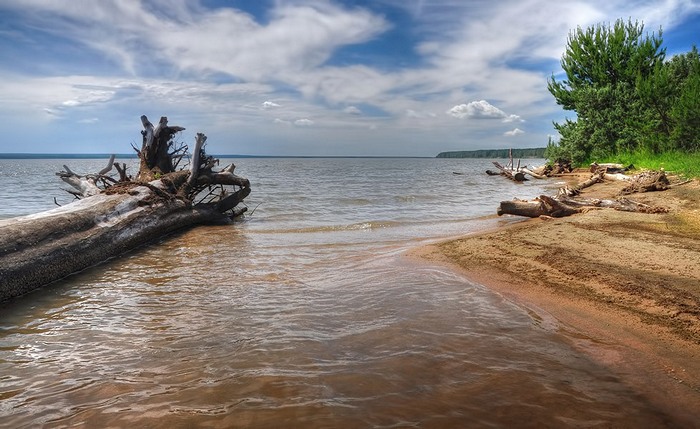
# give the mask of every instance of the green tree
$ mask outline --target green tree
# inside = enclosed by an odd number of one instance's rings
[[[669,114],[673,127],[670,133],[670,143],[671,149],[686,151],[700,151],[700,56],[695,45],[692,50],[686,54],[674,56],[669,63],[669,73],[674,79],[675,96]]]
[[[700,56],[695,45],[689,53],[676,55],[666,62],[657,64],[652,74],[645,78],[639,77],[637,83],[637,91],[640,98],[649,108],[648,115],[640,119],[640,126],[645,137],[643,146],[655,153],[671,150],[699,150],[700,146],[697,141],[700,130],[698,125],[700,110],[700,97],[698,97],[698,81],[700,74]]]
[[[560,62],[567,78],[559,83],[553,75],[548,82],[548,89],[560,106],[576,113],[576,120],[567,119],[563,124],[554,123],[561,136],[559,147],[549,151],[557,151],[560,156],[568,156],[574,163],[581,163],[593,157],[603,157],[624,150],[633,150],[638,147],[644,136],[640,124],[640,118],[650,117],[650,108],[640,97],[637,90],[638,81],[648,79],[665,59],[665,51],[662,47],[662,32],[660,28],[658,35],[644,33],[644,26],[638,22],[618,20],[612,26],[599,24],[584,30],[580,28],[569,34],[566,51]]]

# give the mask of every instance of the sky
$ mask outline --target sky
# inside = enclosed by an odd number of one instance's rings
[[[549,137],[557,138],[552,122],[574,116],[560,108],[547,90],[547,78],[562,77],[560,62],[570,30],[624,18],[643,22],[648,32],[662,30],[667,56],[689,51],[700,35],[700,0],[588,0],[227,0],[0,0],[0,121],[3,125],[0,152],[59,153],[128,153],[141,146],[141,114],[155,123],[165,115],[171,124],[187,128],[176,139],[192,146],[197,131],[208,135],[207,152],[217,154],[305,156],[434,156],[441,151],[545,146]]]

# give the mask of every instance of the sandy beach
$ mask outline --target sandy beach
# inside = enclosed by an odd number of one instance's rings
[[[503,225],[497,229],[417,249],[410,255],[458,268],[470,279],[488,287],[527,309],[542,324],[563,331],[576,347],[612,369],[626,382],[652,402],[690,427],[700,427],[700,183],[696,180],[665,191],[628,195],[629,199],[651,205],[666,207],[670,212],[663,214],[643,214],[601,209],[559,219],[534,219],[514,222],[512,217],[504,217]],[[624,182],[605,182],[584,190],[582,196],[593,198],[612,198],[624,187]],[[580,173],[552,180],[552,196],[561,183],[577,183],[590,177],[590,173]],[[499,201],[494,201],[494,211]]]

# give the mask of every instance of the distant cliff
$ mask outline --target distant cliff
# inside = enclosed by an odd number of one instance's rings
[[[442,152],[437,155],[437,158],[480,158],[507,159],[509,156],[509,149],[483,149],[485,150],[462,151],[456,151]],[[544,153],[546,148],[527,148],[525,149],[512,149],[512,154],[513,158],[544,158]]]

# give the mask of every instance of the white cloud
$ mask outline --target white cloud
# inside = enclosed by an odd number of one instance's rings
[[[524,121],[521,117],[517,115],[512,114],[507,116],[503,119],[504,124],[505,123],[516,122],[524,122]]]
[[[167,23],[168,31],[158,31],[153,42],[163,55],[163,60],[170,62],[182,70],[197,72],[212,70],[223,72],[249,81],[261,81],[271,79],[286,81],[285,75],[310,71],[326,62],[335,50],[343,46],[367,41],[388,29],[389,25],[384,19],[363,9],[346,9],[327,2],[300,2],[290,3],[280,2],[269,12],[270,20],[265,24],[257,23],[247,14],[231,9],[212,11],[197,15],[187,23]]]
[[[98,64],[115,64],[112,69],[83,68],[83,73],[104,73],[96,76],[72,76],[60,70],[81,70],[78,63],[62,68],[41,58],[41,67],[30,74],[18,69],[14,77],[0,70],[0,118],[24,117],[49,122],[47,118],[63,118],[73,124],[86,116],[84,107],[89,106],[105,125],[115,123],[115,117],[104,114],[108,111],[146,110],[128,113],[137,118],[140,113],[183,115],[223,129],[227,125],[237,132],[246,126],[253,133],[280,133],[271,137],[286,137],[285,132],[269,125],[273,117],[276,124],[308,126],[317,122],[338,142],[346,131],[355,143],[363,141],[358,130],[376,129],[384,141],[433,140],[462,142],[474,135],[502,136],[501,122],[514,125],[525,120],[511,112],[527,112],[529,138],[545,140],[553,120],[562,112],[546,89],[546,77],[556,72],[569,30],[626,16],[639,17],[652,32],[662,23],[665,31],[689,13],[700,9],[697,1],[681,0],[613,2],[600,0],[546,3],[542,0],[464,1],[381,0],[382,5],[405,8],[413,20],[411,24],[414,58],[377,65],[359,54],[342,58],[342,47],[357,45],[379,38],[392,27],[391,16],[372,12],[374,6],[342,6],[340,0],[297,0],[266,2],[265,20],[257,21],[253,15],[228,6],[207,9],[201,1],[173,0],[76,2],[72,0],[2,0],[0,13],[10,9],[17,17],[16,26],[2,34],[23,46],[38,42],[41,31],[61,38],[63,45],[84,52]],[[437,117],[430,112],[444,112],[447,106],[455,106]],[[523,132],[517,128],[507,132],[514,136]],[[47,69],[55,75],[40,76]],[[10,62],[2,70],[13,70]],[[453,119],[495,119],[457,121]],[[497,107],[482,99],[488,97]]]
[[[508,131],[504,133],[504,136],[512,137],[526,133],[524,131],[518,128],[515,128],[514,130]]]
[[[72,91],[76,94],[76,98],[64,101],[60,105],[67,108],[106,102],[112,99],[115,95],[115,91],[99,90],[94,90],[77,85],[76,84]]]
[[[457,105],[448,110],[446,113],[456,118],[463,119],[461,118],[484,119],[506,119],[511,117],[506,113],[484,100],[474,101],[467,104],[463,104]]]
[[[306,126],[310,126],[314,125],[314,121],[311,120],[306,118],[302,118],[302,119],[295,120],[294,123],[297,126],[305,127]]]

